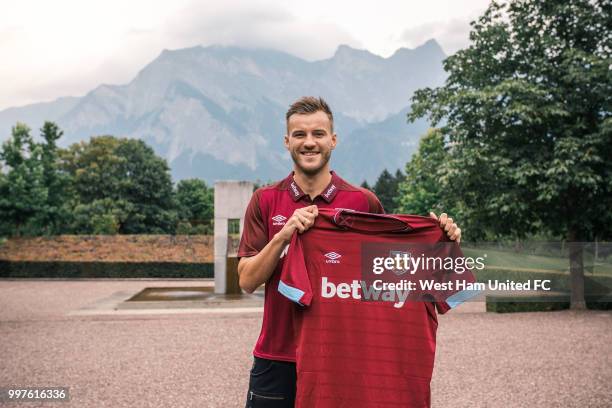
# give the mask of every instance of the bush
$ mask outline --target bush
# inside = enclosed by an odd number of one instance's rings
[[[82,262],[60,261],[12,261],[0,260],[0,278],[186,278],[201,279],[214,277],[214,263],[152,262]]]

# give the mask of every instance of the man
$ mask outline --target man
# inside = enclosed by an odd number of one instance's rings
[[[331,208],[347,208],[363,212],[384,213],[383,208],[376,196],[367,189],[353,186],[340,178],[335,172],[330,171],[329,160],[338,140],[333,128],[333,115],[327,103],[321,98],[303,97],[291,105],[286,115],[287,127],[284,143],[294,162],[294,169],[288,177],[272,185],[260,188],[253,195],[246,212],[243,231],[238,254],[240,261],[238,267],[240,287],[250,294],[265,282],[264,312],[261,333],[253,351],[254,361],[251,371],[246,407],[293,407],[296,387],[295,350],[295,341],[293,337],[292,304],[276,290],[282,265],[280,261],[295,231],[302,233],[312,226],[318,213],[318,207]],[[460,241],[461,231],[445,213],[439,217],[440,225],[452,240]],[[438,219],[432,212],[431,217]]]

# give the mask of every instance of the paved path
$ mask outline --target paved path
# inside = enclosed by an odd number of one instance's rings
[[[252,347],[260,330],[261,310],[253,307],[210,311],[184,309],[165,311],[127,310],[113,311],[112,303],[125,296],[151,286],[201,286],[203,281],[21,281],[1,280],[0,285],[0,386],[70,386],[71,398],[70,403],[10,403],[11,407],[242,407],[245,394]],[[438,345],[432,390],[433,407],[612,407],[612,312],[561,312],[506,314],[486,314],[481,304],[472,303],[439,318]]]

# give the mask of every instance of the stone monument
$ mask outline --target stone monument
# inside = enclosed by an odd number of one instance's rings
[[[229,231],[229,225],[239,222],[239,234],[242,234],[245,212],[253,192],[254,183],[243,181],[219,181],[214,183],[214,260],[215,294],[240,294],[242,290],[238,287],[237,266],[237,243],[236,236],[231,237]]]

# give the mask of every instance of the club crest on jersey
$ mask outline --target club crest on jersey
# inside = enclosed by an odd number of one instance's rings
[[[279,214],[271,218],[273,221],[273,225],[285,225],[285,222],[287,218],[282,215]]]
[[[411,253],[409,252],[393,250],[389,251],[389,258],[395,258],[398,256],[401,258],[406,259],[406,263],[411,257]],[[405,268],[401,268],[391,267],[389,270],[393,272],[396,276],[399,276],[405,274],[409,270]]]
[[[340,262],[339,258],[341,258],[341,255],[337,253],[332,251],[325,254],[323,255],[327,258],[325,261],[326,263],[330,263],[339,264]]]

